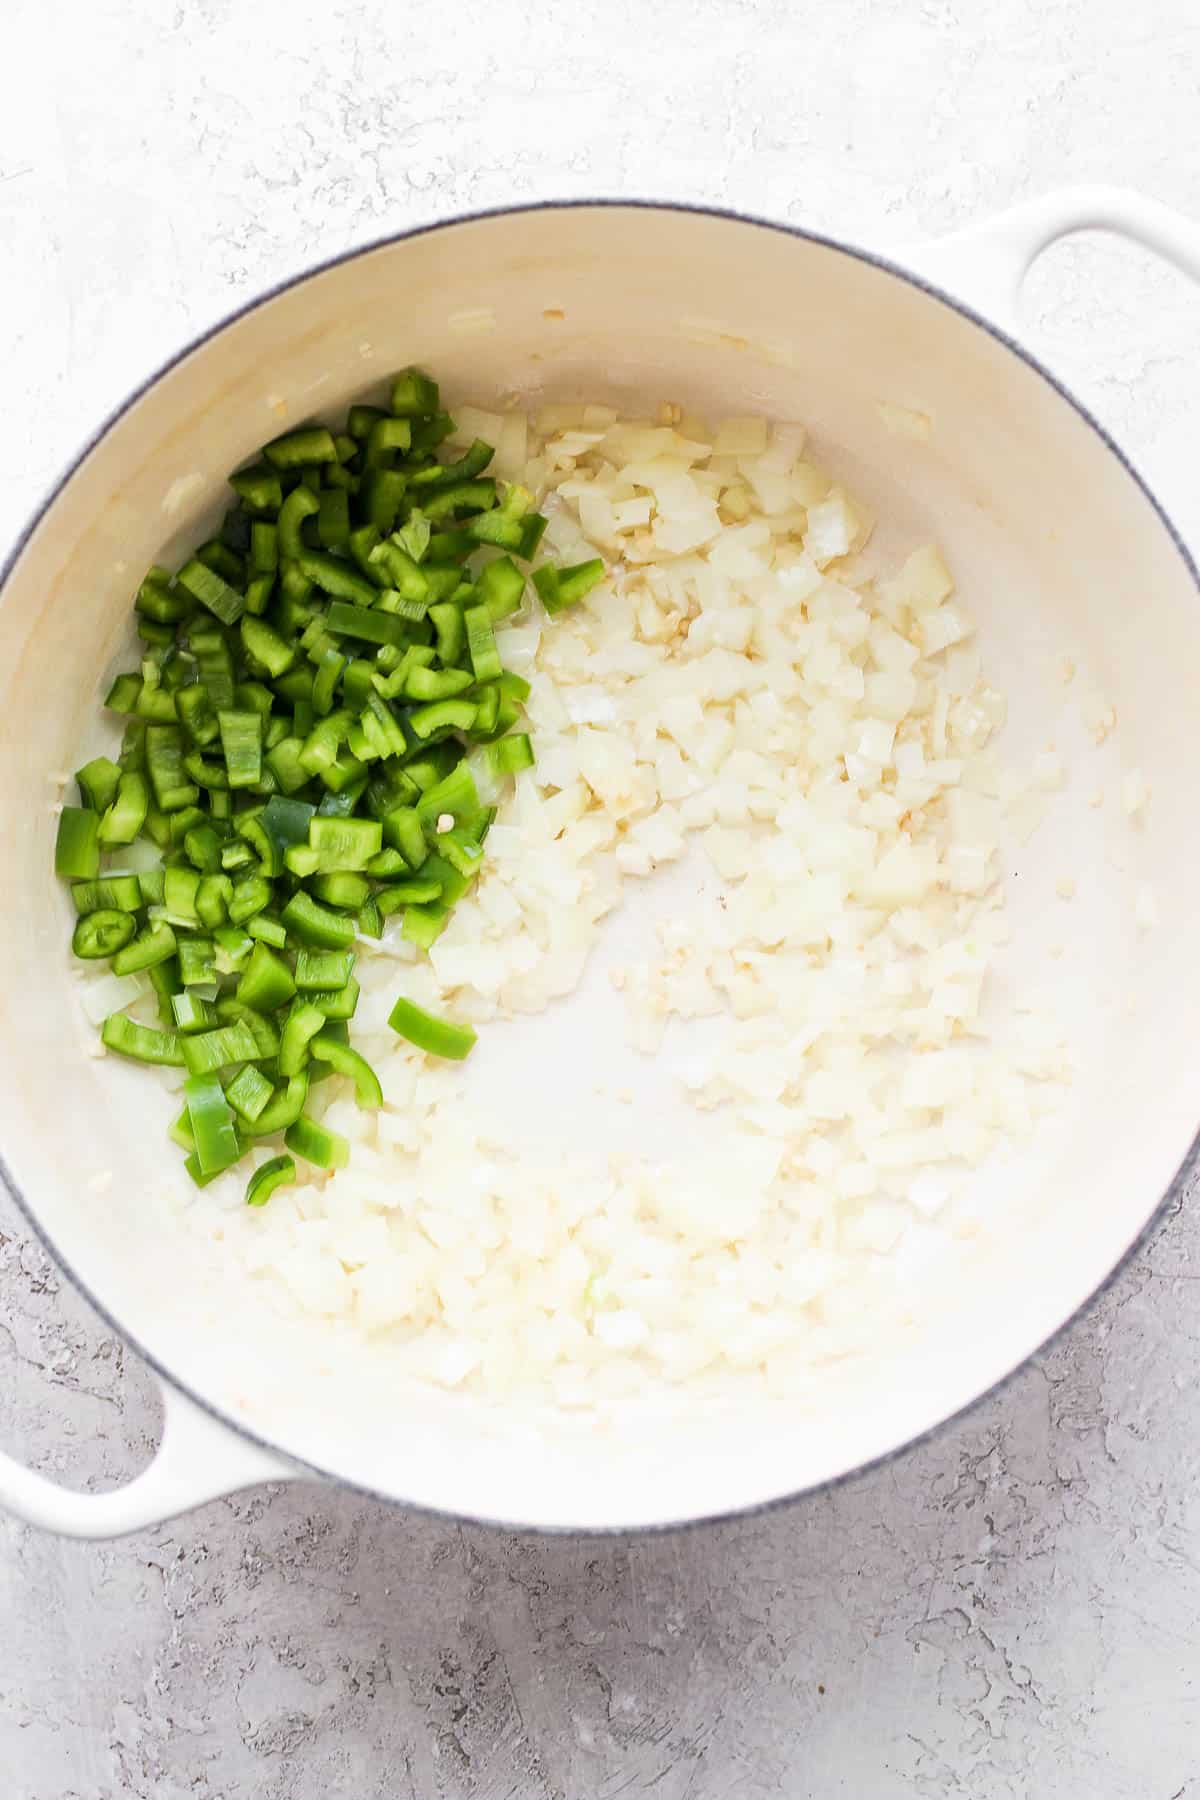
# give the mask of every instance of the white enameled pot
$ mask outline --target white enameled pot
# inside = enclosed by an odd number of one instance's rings
[[[8,834],[0,918],[10,979],[0,986],[0,1151],[6,1183],[61,1266],[163,1377],[167,1429],[154,1463],[121,1492],[72,1494],[0,1455],[0,1502],[30,1521],[82,1536],[115,1535],[260,1479],[322,1475],[413,1506],[534,1528],[594,1530],[653,1527],[747,1511],[835,1480],[909,1444],[993,1388],[1086,1304],[1138,1241],[1190,1160],[1200,1115],[1193,1037],[1200,1001],[1194,770],[1200,767],[1200,598],[1195,567],[1160,507],[1098,425],[1010,336],[1016,291],[1034,255],[1061,234],[1093,225],[1124,232],[1200,277],[1200,231],[1160,207],[1121,193],[1087,190],[1021,206],[981,228],[910,255],[907,267],[788,227],[678,206],[571,203],[452,221],[349,255],[252,304],[152,378],[93,439],[14,549],[0,594],[0,812]],[[1136,838],[1117,807],[1075,808],[1058,841],[1013,853],[1014,981],[1055,1002],[1078,1069],[1060,1117],[999,1180],[999,1197],[908,1335],[864,1373],[820,1385],[783,1409],[539,1437],[500,1409],[456,1395],[404,1398],[350,1339],[282,1323],[245,1295],[219,1260],[199,1255],[155,1196],[166,1146],[147,1123],[146,1076],[86,1055],[66,964],[48,771],[73,768],[100,679],[123,651],[132,577],[181,549],[218,505],[226,472],[289,419],[338,410],[392,368],[415,361],[436,371],[451,399],[603,398],[637,409],[667,397],[710,415],[756,411],[807,422],[820,455],[887,520],[898,545],[937,537],[980,624],[986,666],[1011,700],[1007,758],[1027,762],[1063,701],[1050,668],[1056,653],[1073,657],[1117,709],[1120,766],[1140,768],[1154,799]],[[1055,961],[1041,925],[1056,874],[1078,877],[1069,930],[1076,955]],[[935,425],[928,445],[888,432],[879,402],[928,412]],[[1158,927],[1139,931],[1133,894],[1145,882],[1158,898]],[[98,1167],[117,1177],[98,1193]]]

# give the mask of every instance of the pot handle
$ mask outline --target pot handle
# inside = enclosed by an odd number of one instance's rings
[[[171,1387],[163,1387],[165,1421],[161,1443],[150,1466],[123,1488],[99,1494],[72,1492],[0,1452],[0,1506],[32,1525],[67,1536],[90,1539],[112,1539],[150,1524],[162,1523],[205,1502],[262,1481],[290,1479],[300,1473],[296,1466],[245,1439]]]
[[[1166,205],[1124,188],[1090,185],[1069,188],[1020,203],[984,221],[937,240],[904,249],[897,259],[1010,332],[1016,332],[1020,289],[1034,260],[1055,241],[1082,230],[1105,230],[1130,239],[1163,257],[1192,279],[1200,283],[1200,226]]]

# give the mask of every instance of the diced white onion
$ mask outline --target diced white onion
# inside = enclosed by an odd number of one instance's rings
[[[388,1103],[379,1114],[360,1113],[339,1083],[316,1089],[318,1114],[355,1141],[351,1167],[332,1180],[312,1171],[260,1213],[241,1204],[239,1177],[222,1177],[186,1215],[301,1313],[371,1337],[415,1380],[486,1396],[600,1410],[667,1388],[787,1392],[869,1341],[892,1298],[909,1308],[925,1267],[957,1242],[961,1172],[1034,1122],[1036,1083],[1066,1079],[1069,1061],[1051,1026],[995,1033],[984,992],[1005,937],[999,849],[1037,825],[1065,779],[1061,758],[1045,750],[1026,779],[1004,776],[993,755],[1005,703],[983,679],[971,616],[938,549],[924,545],[872,580],[857,570],[872,527],[868,512],[805,456],[804,427],[745,416],[709,426],[669,405],[652,420],[620,420],[609,406],[556,402],[537,418],[456,405],[456,442],[494,442],[497,473],[527,480],[549,520],[544,554],[569,562],[605,554],[611,579],[551,621],[534,605],[496,632],[503,663],[526,677],[537,765],[514,783],[494,783],[487,757],[471,758],[482,799],[500,805],[481,875],[425,958],[394,930],[361,944],[355,1042],[377,1060]],[[417,1003],[481,1023],[480,1053],[505,1058],[507,1023],[574,992],[626,886],[672,864],[700,898],[665,913],[642,956],[613,969],[603,992],[626,1008],[629,1042],[665,1065],[648,1073],[647,1094],[669,1073],[698,1116],[724,1107],[719,1151],[696,1155],[671,1136],[654,1160],[513,1140],[510,1116],[492,1117],[472,1099],[471,1068],[434,1064],[387,1030],[398,981]],[[105,977],[83,984],[85,1011],[96,1020],[139,997],[146,983]],[[923,441],[927,416],[881,404],[887,429]],[[1084,720],[1097,737],[1112,727],[1111,705],[1090,695]],[[1145,805],[1136,770],[1121,785],[1126,813]],[[1134,902],[1141,926],[1158,917],[1148,887]]]

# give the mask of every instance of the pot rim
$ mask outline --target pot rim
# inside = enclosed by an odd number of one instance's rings
[[[0,605],[10,576],[30,540],[79,468],[138,401],[184,360],[245,317],[323,273],[381,250],[461,225],[542,212],[624,209],[678,213],[775,232],[847,256],[896,278],[964,318],[1015,355],[1062,399],[1094,434],[1139,489],[1172,542],[1200,597],[1200,571],[1181,533],[1143,475],[1091,410],[1011,333],[925,277],[889,257],[818,231],[736,208],[693,201],[585,196],[522,202],[461,212],[386,234],[323,259],[268,286],[200,332],[157,367],[99,422],[33,509],[0,566]],[[261,1449],[293,1463],[299,1473],[427,1517],[538,1538],[619,1539],[652,1536],[760,1518],[837,1489],[895,1461],[972,1414],[1063,1338],[1105,1295],[1182,1199],[1188,1179],[1200,1165],[1200,1125],[1176,1172],[1147,1219],[1104,1279],[1037,1347],[975,1397],[916,1435],[845,1472],[765,1500],[675,1521],[595,1526],[516,1523],[478,1513],[453,1511],[387,1493],[296,1456],[220,1408],[169,1371],[153,1352],[122,1324],[82,1278],[42,1224],[0,1151],[0,1181],[44,1250],[96,1313],[158,1376],[216,1422]]]

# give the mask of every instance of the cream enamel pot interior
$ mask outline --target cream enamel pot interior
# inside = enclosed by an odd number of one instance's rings
[[[60,1263],[164,1377],[168,1424],[156,1461],[125,1490],[96,1497],[69,1493],[0,1456],[0,1502],[28,1519],[77,1535],[113,1535],[259,1479],[321,1474],[415,1506],[535,1528],[597,1530],[659,1526],[748,1510],[837,1479],[913,1441],[991,1389],[1078,1311],[1138,1240],[1189,1159],[1200,1116],[1193,1038],[1200,1002],[1193,774],[1200,765],[1200,594],[1190,560],[1160,509],[1103,433],[1003,332],[1028,263],[1053,238],[1088,225],[1120,229],[1200,275],[1200,234],[1162,209],[1122,194],[1089,191],[1035,203],[907,259],[917,274],[832,242],[760,222],[672,207],[572,203],[452,222],[358,252],[249,307],[155,377],[98,435],[36,520],[10,563],[0,599],[0,811],[10,830],[0,911],[7,957],[23,978],[0,987],[4,1176]],[[54,880],[51,771],[75,767],[100,680],[125,648],[131,581],[150,561],[170,561],[218,506],[226,472],[289,419],[337,409],[410,360],[434,369],[450,397],[488,403],[503,395],[605,398],[637,408],[670,397],[707,413],[757,411],[807,421],[820,455],[875,507],[901,547],[936,536],[980,625],[987,669],[1010,698],[1009,760],[1031,756],[1063,702],[1048,666],[1057,651],[1075,656],[1117,707],[1121,764],[1143,771],[1154,801],[1135,841],[1117,807],[1077,808],[1058,841],[1012,852],[1013,981],[1052,996],[1076,1053],[1077,1073],[1061,1113],[1027,1154],[993,1176],[995,1223],[960,1257],[910,1333],[867,1371],[834,1377],[780,1409],[539,1435],[501,1410],[456,1395],[406,1399],[350,1339],[275,1322],[217,1261],[206,1260],[153,1198],[167,1150],[143,1073],[89,1058],[68,979],[64,899]],[[1080,890],[1066,929],[1085,954],[1054,962],[1043,922],[1058,871],[1074,871]],[[928,447],[887,433],[878,402],[925,409],[936,425]],[[1139,881],[1152,883],[1161,916],[1155,931],[1138,932],[1132,896]],[[573,1105],[570,1075],[543,1102]],[[103,1194],[93,1184],[98,1167],[116,1171]]]

